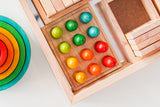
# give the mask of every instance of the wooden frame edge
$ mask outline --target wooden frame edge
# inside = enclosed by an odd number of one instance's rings
[[[19,0],[22,7],[28,19],[35,34],[38,40],[45,55],[50,65],[54,65],[58,67],[55,67],[51,66],[52,69],[58,81],[63,89],[69,100],[70,101],[72,100],[74,95],[73,94],[67,79],[66,80],[65,76],[63,72],[60,71],[62,71],[60,66],[57,62],[57,60],[54,55],[53,55],[51,50],[46,40],[43,35],[42,31],[41,31],[37,22],[27,2],[27,0]]]
[[[86,98],[86,97],[91,95],[109,86],[126,77],[145,67],[154,62],[160,59],[160,52],[157,53],[151,56],[145,58],[135,63],[130,65],[131,64],[126,65],[123,70],[123,67],[122,70],[110,76],[105,79],[104,79],[89,87],[84,90],[83,90],[79,93],[74,96],[72,101],[70,102],[73,104],[74,104],[83,99]],[[140,65],[142,66],[139,66]],[[88,93],[89,92],[91,93]]]
[[[158,0],[152,0],[155,5],[155,7],[156,7],[158,12],[160,13],[160,1]]]

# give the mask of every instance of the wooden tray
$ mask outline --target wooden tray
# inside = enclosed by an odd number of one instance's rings
[[[58,60],[68,80],[72,87],[74,92],[77,91],[82,88],[104,76],[110,73],[121,66],[120,62],[117,56],[109,42],[94,13],[92,9],[89,4],[87,4],[83,6],[66,15],[51,23],[42,28],[44,34],[51,48]],[[117,66],[111,69],[107,68],[108,67],[103,66],[102,62],[102,58],[107,55],[109,55],[115,57],[118,63],[117,62]],[[98,76],[94,76],[88,73],[88,65],[91,63],[96,63],[101,66],[102,69],[102,73]],[[94,46],[97,41],[104,41],[108,43],[109,47],[108,51],[104,53],[99,53],[95,51]],[[94,57],[91,61],[84,61],[80,56],[81,49],[82,50],[86,48],[91,49],[94,53],[95,56]],[[82,84],[78,83],[74,80],[73,75],[75,71],[82,71],[86,73],[87,75],[87,82],[86,82]],[[75,57],[79,60],[80,64],[79,64],[78,68],[74,69],[69,69],[65,63],[68,56],[69,58],[70,56],[74,56]],[[86,38],[86,42],[84,45],[80,46],[76,46],[73,44],[72,39],[75,34],[81,34],[85,36]],[[82,12],[90,12],[93,16],[93,18],[91,22],[87,24],[83,24],[79,21],[79,17]],[[95,38],[91,38],[87,36],[86,32],[87,30],[90,26],[96,26],[100,29],[100,33],[101,32],[99,36]],[[79,26],[77,30],[73,32],[70,32],[65,29],[65,22],[69,21],[67,20],[73,20],[77,21]],[[70,43],[71,47],[71,52],[68,54],[62,54],[58,49],[58,45],[64,41]],[[52,28],[57,27],[55,26],[62,28],[64,34],[63,34],[62,38],[58,39],[53,39],[50,33]]]
[[[28,4],[27,0],[20,0],[20,2],[28,18],[30,23],[41,46],[48,61],[51,66],[56,77],[63,89],[67,96],[69,100],[72,104],[77,102],[95,93],[116,82],[133,73],[159,59],[160,59],[160,52],[157,50],[148,56],[142,58],[136,57],[131,47],[129,41],[130,40],[128,35],[132,35],[130,37],[138,35],[139,36],[143,34],[148,34],[148,31],[153,32],[155,33],[154,29],[159,27],[160,21],[159,15],[153,4],[151,0],[143,0],[144,5],[146,11],[147,9],[147,14],[149,15],[150,21],[129,32],[126,34],[124,34],[111,9],[108,4],[108,3],[114,1],[112,0],[102,0],[97,6],[93,6],[92,1],[89,3],[94,7],[94,11],[95,11],[95,7],[101,8],[101,11],[100,11],[96,12],[96,15],[100,12],[104,17],[106,23],[102,23],[105,25],[107,24],[108,28],[112,35],[112,36],[116,38],[116,42],[121,48],[119,49],[123,50],[123,56],[125,57],[124,62],[120,65],[119,62],[116,68],[115,68],[116,70],[112,69],[110,70],[112,71],[107,70],[106,74],[99,76],[95,83],[94,79],[91,84],[88,80],[86,84],[82,84],[85,86],[81,86],[73,81],[73,84],[68,78],[71,74],[65,72],[69,70],[64,63],[62,63],[64,59],[59,57],[55,58],[61,54],[56,49],[58,48],[52,49],[57,46],[60,41],[55,41],[57,42],[53,43],[55,40],[51,38],[49,33],[51,28],[58,25],[62,25],[65,23],[63,22],[58,22],[63,19],[66,21],[66,17],[70,14],[72,13],[73,14],[68,17],[70,17],[77,20],[75,17],[83,11],[90,11],[94,16],[94,20],[86,26],[85,25],[84,30],[79,29],[73,33],[73,34],[77,32],[78,31],[81,31],[86,37],[88,42],[90,39],[84,33],[83,31],[91,24],[97,25],[101,30],[101,35],[98,39],[100,40],[104,38],[106,42],[110,44],[103,31],[99,24],[99,23],[95,15],[90,6],[87,5],[83,6],[84,4],[88,3],[87,0],[82,0],[80,5],[77,4],[81,2],[78,2],[78,3],[64,10],[65,12],[69,8],[68,13],[61,13],[61,15],[56,14],[46,19],[48,20],[48,21],[44,28],[40,28]],[[115,58],[116,56],[110,45],[110,51],[106,52],[106,54],[113,54]],[[96,57],[101,58],[104,54],[98,57],[96,53]],[[116,69],[118,66],[122,66],[118,69]],[[73,54],[77,55],[77,51]],[[77,46],[71,45],[75,48]],[[77,7],[77,9],[75,5],[79,5]],[[92,76],[90,78],[95,79]],[[81,26],[82,29],[83,25],[79,25]],[[85,10],[80,10],[84,8]],[[83,49],[81,48],[77,47],[79,49]],[[91,48],[93,50],[94,50],[92,46]],[[76,91],[79,89],[81,91]],[[83,69],[81,68],[76,68],[79,69]],[[67,38],[67,40],[69,39],[71,38]],[[98,0],[97,1],[94,2],[98,2]],[[51,25],[54,24],[56,25]],[[47,40],[50,39],[52,40]]]

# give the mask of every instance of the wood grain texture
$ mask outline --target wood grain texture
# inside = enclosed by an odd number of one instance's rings
[[[141,0],[143,5],[144,6],[146,10],[149,15],[150,19],[154,20],[155,19],[159,18],[159,15],[152,1],[153,0]]]
[[[130,75],[156,61],[160,59],[160,51],[155,54],[152,55],[144,58],[132,64],[128,64],[120,69],[119,70],[118,72],[114,73],[114,75],[110,75],[106,78],[86,88],[82,90],[78,93],[75,95],[74,95],[62,70],[56,59],[51,50],[43,34],[40,29],[38,24],[35,19],[33,14],[27,2],[27,0],[20,0],[21,5],[24,10],[26,15],[36,36],[40,44],[47,59],[57,79],[64,91],[67,97],[72,104],[76,103],[85,98],[96,93],[97,92],[109,86],[126,77]],[[114,22],[113,24],[115,24]]]
[[[67,79],[66,78],[58,62],[57,61],[56,57],[54,56],[45,38],[36,20],[28,4],[27,0],[20,0],[21,5],[25,12],[26,16],[27,16],[33,30],[40,44],[42,49],[43,49],[44,54],[45,54],[48,61],[56,77],[56,78],[60,84],[60,85],[63,89],[69,100],[70,102],[73,99],[74,95],[71,88],[70,87],[70,86]]]
[[[62,1],[66,8],[72,5],[73,3],[73,1],[71,0],[62,0]]]
[[[139,51],[134,51],[137,57],[138,56],[143,57],[144,56],[151,53],[157,53],[155,52],[159,51],[160,47],[160,41],[156,41],[158,42],[154,43],[151,45]]]
[[[44,23],[45,23],[45,22],[48,18],[45,11],[42,6],[39,0],[32,0],[33,3],[38,12]]]
[[[60,0],[51,0],[52,3],[56,10],[57,11],[59,12],[60,11],[64,9],[65,9],[65,7],[62,1]]]
[[[114,14],[124,34],[129,32],[130,31],[131,31],[136,28],[142,25],[150,20],[150,16],[149,18],[148,14],[145,9],[141,1],[142,0],[115,0],[109,3],[110,8],[111,6],[112,11]]]
[[[133,62],[133,63],[137,61],[138,60],[140,59],[136,57],[130,46],[130,45],[127,40],[122,30],[115,17],[109,5],[108,4],[108,0],[103,0],[98,4],[105,18],[106,22],[107,22],[109,23],[109,27],[111,31],[113,34],[114,35],[118,38],[116,38],[118,43],[118,40],[120,45],[121,43],[120,47],[121,45],[121,49],[125,57],[129,62]]]
[[[82,0],[76,3],[74,3],[74,5],[67,8],[65,7],[66,8],[49,17],[47,17],[47,15],[41,4],[39,0],[32,0],[33,3],[38,12],[41,17],[44,24],[47,24],[59,18],[60,17],[61,17],[66,14],[76,9],[77,8],[78,8],[85,4],[89,2],[91,0]],[[52,2],[53,4],[53,1]]]
[[[130,39],[128,40],[131,41],[133,40],[134,42],[134,44],[139,44],[148,39],[154,36],[160,32],[160,26],[157,27],[141,35],[134,39]],[[130,44],[131,44],[131,43],[130,42]]]
[[[160,0],[152,0],[158,11],[160,14]]]
[[[112,72],[116,69],[120,67],[121,65],[117,56],[109,42],[98,21],[96,18],[96,17],[89,4],[86,5],[74,11],[55,21],[47,25],[43,28],[42,29],[47,40],[53,52],[57,58],[72,88],[74,92],[78,91],[83,88],[96,81],[106,75]],[[103,65],[101,62],[102,58],[106,55],[110,55],[116,58],[118,63],[116,67],[111,69],[108,68],[103,66]],[[109,46],[109,50],[105,53],[97,53],[94,48],[94,44],[98,41],[102,40],[100,41],[105,41],[107,42]],[[100,65],[102,69],[102,71],[101,75],[97,76],[93,76],[88,73],[88,65],[91,63],[96,63]],[[91,61],[85,61],[81,59],[80,55],[79,55],[81,50],[87,48],[91,49],[94,53],[95,56],[94,57]],[[82,71],[86,73],[88,78],[87,82],[86,82],[83,84],[78,83],[74,80],[73,75],[73,73],[76,71]],[[74,20],[78,21],[79,27],[76,31],[72,32],[68,32],[65,28],[65,22],[71,19]],[[76,57],[79,61],[80,62],[78,67],[75,69],[69,69],[66,65],[66,58],[70,56],[72,56]],[[76,34],[80,34],[79,33],[84,35],[86,38],[86,43],[82,46],[75,46],[72,41],[72,37]],[[57,40],[53,39],[50,34],[51,29],[56,26],[61,27],[64,33],[62,38]],[[91,38],[87,36],[86,31],[90,26],[98,26],[101,32],[99,36],[95,38]],[[58,45],[64,41],[68,41],[66,42],[70,43],[72,48],[70,53],[68,54],[61,54],[58,49]],[[83,12],[91,12],[93,16],[93,18],[91,22],[87,24],[82,24],[79,20],[79,15]]]
[[[56,12],[56,11],[52,4],[50,0],[40,0],[40,1],[42,5],[44,10],[45,10],[47,17],[49,17],[55,14]]]
[[[129,44],[130,43],[133,50],[136,51],[141,50],[147,47],[160,40],[160,33],[159,33],[155,35],[154,36],[149,38],[138,44],[136,44],[134,40],[129,40]]]
[[[158,32],[153,30],[154,29],[159,26],[160,26],[160,17],[159,19],[153,20],[150,21],[146,23],[138,28],[134,29],[133,31],[129,32],[126,34],[125,34],[128,40],[129,38],[129,40],[132,39],[130,40],[137,38],[137,37],[142,35],[152,30],[154,31],[151,33],[155,34],[153,33]]]
[[[71,0],[75,3],[76,3],[82,0]]]

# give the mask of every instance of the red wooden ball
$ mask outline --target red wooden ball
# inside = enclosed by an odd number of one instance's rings
[[[107,43],[102,41],[98,41],[95,45],[95,50],[98,52],[103,53],[107,51],[108,49],[108,44]]]
[[[110,68],[111,68],[115,67],[117,62],[115,58],[111,56],[107,55],[108,56],[104,56],[102,60],[102,64],[107,67]]]

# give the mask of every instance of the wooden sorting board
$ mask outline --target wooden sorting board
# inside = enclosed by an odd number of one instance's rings
[[[78,91],[84,87],[85,87],[103,77],[117,69],[121,66],[120,62],[117,56],[109,42],[107,38],[93,11],[89,4],[87,4],[66,15],[62,17],[55,21],[54,21],[42,28],[43,34],[44,32],[45,37],[49,44],[53,52],[62,68],[72,88],[74,92],[77,91]],[[117,62],[117,66],[111,69],[103,66],[101,62],[102,58],[107,55],[110,55],[116,58]],[[98,76],[92,76],[92,75],[88,73],[88,65],[91,63],[96,63],[100,65],[102,69],[102,73]],[[91,61],[85,61],[81,59],[80,54],[81,50],[87,48],[91,49],[94,53],[95,56],[94,57]],[[108,43],[109,47],[108,51],[104,53],[99,53],[95,51],[94,46],[97,41],[101,41],[100,40]],[[86,73],[88,78],[86,82],[82,84],[76,82],[73,77],[73,73],[76,71],[82,71]],[[81,46],[77,46],[73,44],[72,39],[72,37],[76,34],[83,34],[86,38],[86,42],[85,44]],[[79,61],[79,66],[75,69],[69,69],[66,64],[66,58],[70,56],[73,56],[77,58]],[[75,20],[78,22],[79,26],[77,30],[72,32],[67,31],[65,28],[65,22],[69,20],[71,20],[69,19]],[[58,46],[62,41],[66,41],[71,44],[71,49],[70,53],[66,54],[59,53]],[[90,12],[93,16],[93,18],[91,22],[87,24],[82,24],[79,20],[79,15],[83,12]],[[90,26],[96,26],[100,29],[100,33],[101,32],[99,36],[95,38],[91,38],[87,36],[86,32],[87,30]],[[56,27],[57,26],[63,29],[63,34],[62,38],[58,39],[55,39],[51,37],[50,32],[52,28]]]

